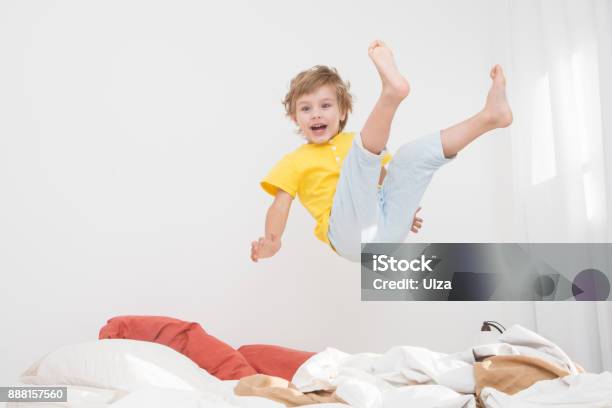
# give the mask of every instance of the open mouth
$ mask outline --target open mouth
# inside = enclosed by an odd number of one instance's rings
[[[323,124],[316,124],[312,126],[311,125],[311,130],[316,132],[319,131],[324,131],[327,127],[327,125]]]

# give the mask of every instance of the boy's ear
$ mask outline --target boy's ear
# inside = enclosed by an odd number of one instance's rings
[[[347,116],[347,112],[343,112],[341,116],[341,120],[340,118],[341,121],[345,121]]]
[[[301,128],[300,130],[296,117],[296,115],[294,114],[289,115],[290,119],[298,129],[298,133],[301,133]]]
[[[293,117],[292,115],[291,120],[293,123],[298,129],[298,130],[300,129],[297,121],[294,115]]]

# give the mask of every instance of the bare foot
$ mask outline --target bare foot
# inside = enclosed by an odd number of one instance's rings
[[[483,112],[487,118],[487,119],[495,128],[503,128],[509,126],[513,120],[513,115],[506,97],[505,87],[506,83],[503,71],[500,65],[495,65],[491,70],[490,75],[493,81],[487,96],[486,103]]]
[[[382,94],[399,102],[409,95],[410,90],[410,86],[408,82],[400,73],[395,63],[392,50],[379,40],[376,40],[369,45],[368,53],[376,68],[382,80]]]

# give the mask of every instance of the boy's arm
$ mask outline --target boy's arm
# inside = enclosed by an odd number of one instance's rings
[[[265,227],[265,236],[260,238],[256,241],[252,241],[251,254],[251,259],[256,263],[259,259],[271,257],[277,253],[281,246],[281,237],[284,231],[293,197],[288,193],[280,189],[277,192],[274,200],[267,212]]]

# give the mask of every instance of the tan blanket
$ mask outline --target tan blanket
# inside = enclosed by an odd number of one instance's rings
[[[310,404],[319,403],[344,403],[344,401],[338,397],[333,392],[323,391],[304,393],[298,390],[293,384],[282,378],[260,374],[256,374],[241,379],[233,390],[235,394],[241,396],[256,396],[268,398],[286,405],[288,407],[293,407]]]
[[[514,394],[533,385],[536,381],[555,379],[569,375],[568,371],[558,366],[538,358],[518,355],[510,356],[493,356],[486,359],[482,362],[478,362],[474,364],[474,372],[476,387],[476,395],[480,395],[481,390],[485,387],[491,387],[510,395]]]

